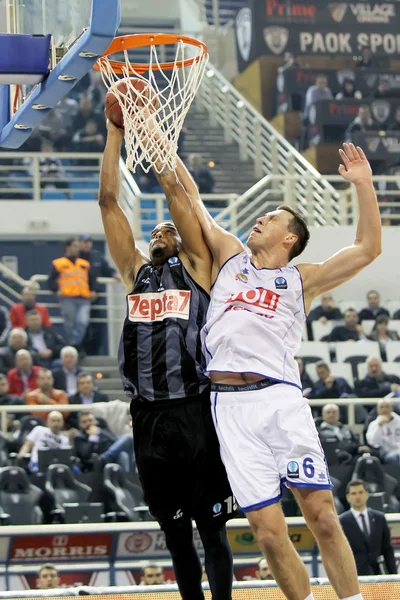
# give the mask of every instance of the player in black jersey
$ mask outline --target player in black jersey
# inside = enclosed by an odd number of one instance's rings
[[[204,600],[201,586],[202,568],[194,545],[191,518],[195,519],[205,553],[205,567],[214,600],[231,600],[232,576],[232,557],[226,534],[225,522],[234,515],[236,506],[219,453],[219,447],[211,415],[209,380],[202,373],[205,364],[201,349],[200,331],[205,321],[209,299],[211,268],[211,256],[189,202],[173,202],[168,180],[162,181],[175,225],[168,222],[159,224],[152,233],[149,248],[149,258],[137,247],[127,218],[118,203],[119,181],[119,160],[123,131],[108,123],[108,133],[101,174],[99,201],[106,237],[111,254],[125,284],[127,292],[127,315],[124,324],[119,353],[120,368],[125,390],[130,397],[136,459],[140,477],[151,513],[159,522],[165,534],[167,546],[171,554],[179,590],[184,600]],[[183,186],[177,192],[185,194]]]

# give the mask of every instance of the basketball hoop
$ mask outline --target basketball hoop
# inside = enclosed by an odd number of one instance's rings
[[[117,98],[123,114],[128,168],[134,173],[139,165],[146,174],[152,166],[159,174],[166,168],[175,171],[178,142],[185,118],[201,83],[209,59],[207,46],[202,42],[194,38],[172,34],[135,34],[115,38],[105,53],[97,62],[94,68],[100,71],[105,85]],[[149,47],[149,63],[130,63],[129,50]],[[159,45],[176,45],[174,60],[169,62],[160,62]],[[123,52],[124,61],[111,60],[109,56]],[[134,85],[138,78],[145,84],[140,91]],[[122,80],[126,85],[117,89]]]

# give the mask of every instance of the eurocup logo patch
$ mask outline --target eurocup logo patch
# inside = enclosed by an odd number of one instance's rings
[[[299,478],[299,466],[297,462],[293,461],[292,461],[287,464],[287,478],[290,479],[294,479]]]
[[[221,514],[222,510],[222,505],[219,503],[218,503],[213,506],[213,510],[214,516],[219,516]]]
[[[279,277],[275,279],[275,285],[276,289],[287,289],[287,283],[286,279],[282,277]]]
[[[172,257],[168,259],[168,264],[173,265],[174,265],[178,264],[179,260],[177,257]]]

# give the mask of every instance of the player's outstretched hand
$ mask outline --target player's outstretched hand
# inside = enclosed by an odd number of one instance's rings
[[[348,144],[344,142],[343,149],[338,150],[343,163],[339,167],[339,172],[344,179],[354,184],[358,184],[362,182],[369,181],[372,179],[372,171],[369,163],[363,151],[359,146],[355,147],[352,143]]]

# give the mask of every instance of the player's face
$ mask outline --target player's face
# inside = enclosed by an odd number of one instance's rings
[[[368,493],[363,485],[358,485],[350,488],[349,492],[346,497],[348,502],[352,508],[363,511],[366,507],[368,498]]]
[[[54,569],[43,569],[40,574],[37,580],[37,585],[39,589],[51,589],[55,588],[59,586],[60,581],[59,577],[57,573]]]
[[[149,247],[150,258],[154,266],[158,266],[163,265],[169,258],[177,256],[181,248],[181,240],[176,228],[172,223],[161,223],[152,231]]]
[[[332,295],[328,294],[323,294],[325,295],[321,296],[321,306],[326,310],[332,309],[334,304]]]
[[[358,314],[354,311],[346,311],[344,315],[344,320],[346,325],[350,327],[353,327],[358,324]]]
[[[254,227],[247,241],[247,245],[251,251],[257,250],[270,249],[276,246],[286,245],[288,252],[293,245],[297,241],[297,236],[289,231],[288,228],[292,220],[293,216],[285,210],[277,210],[268,213],[263,216],[258,218]]]

